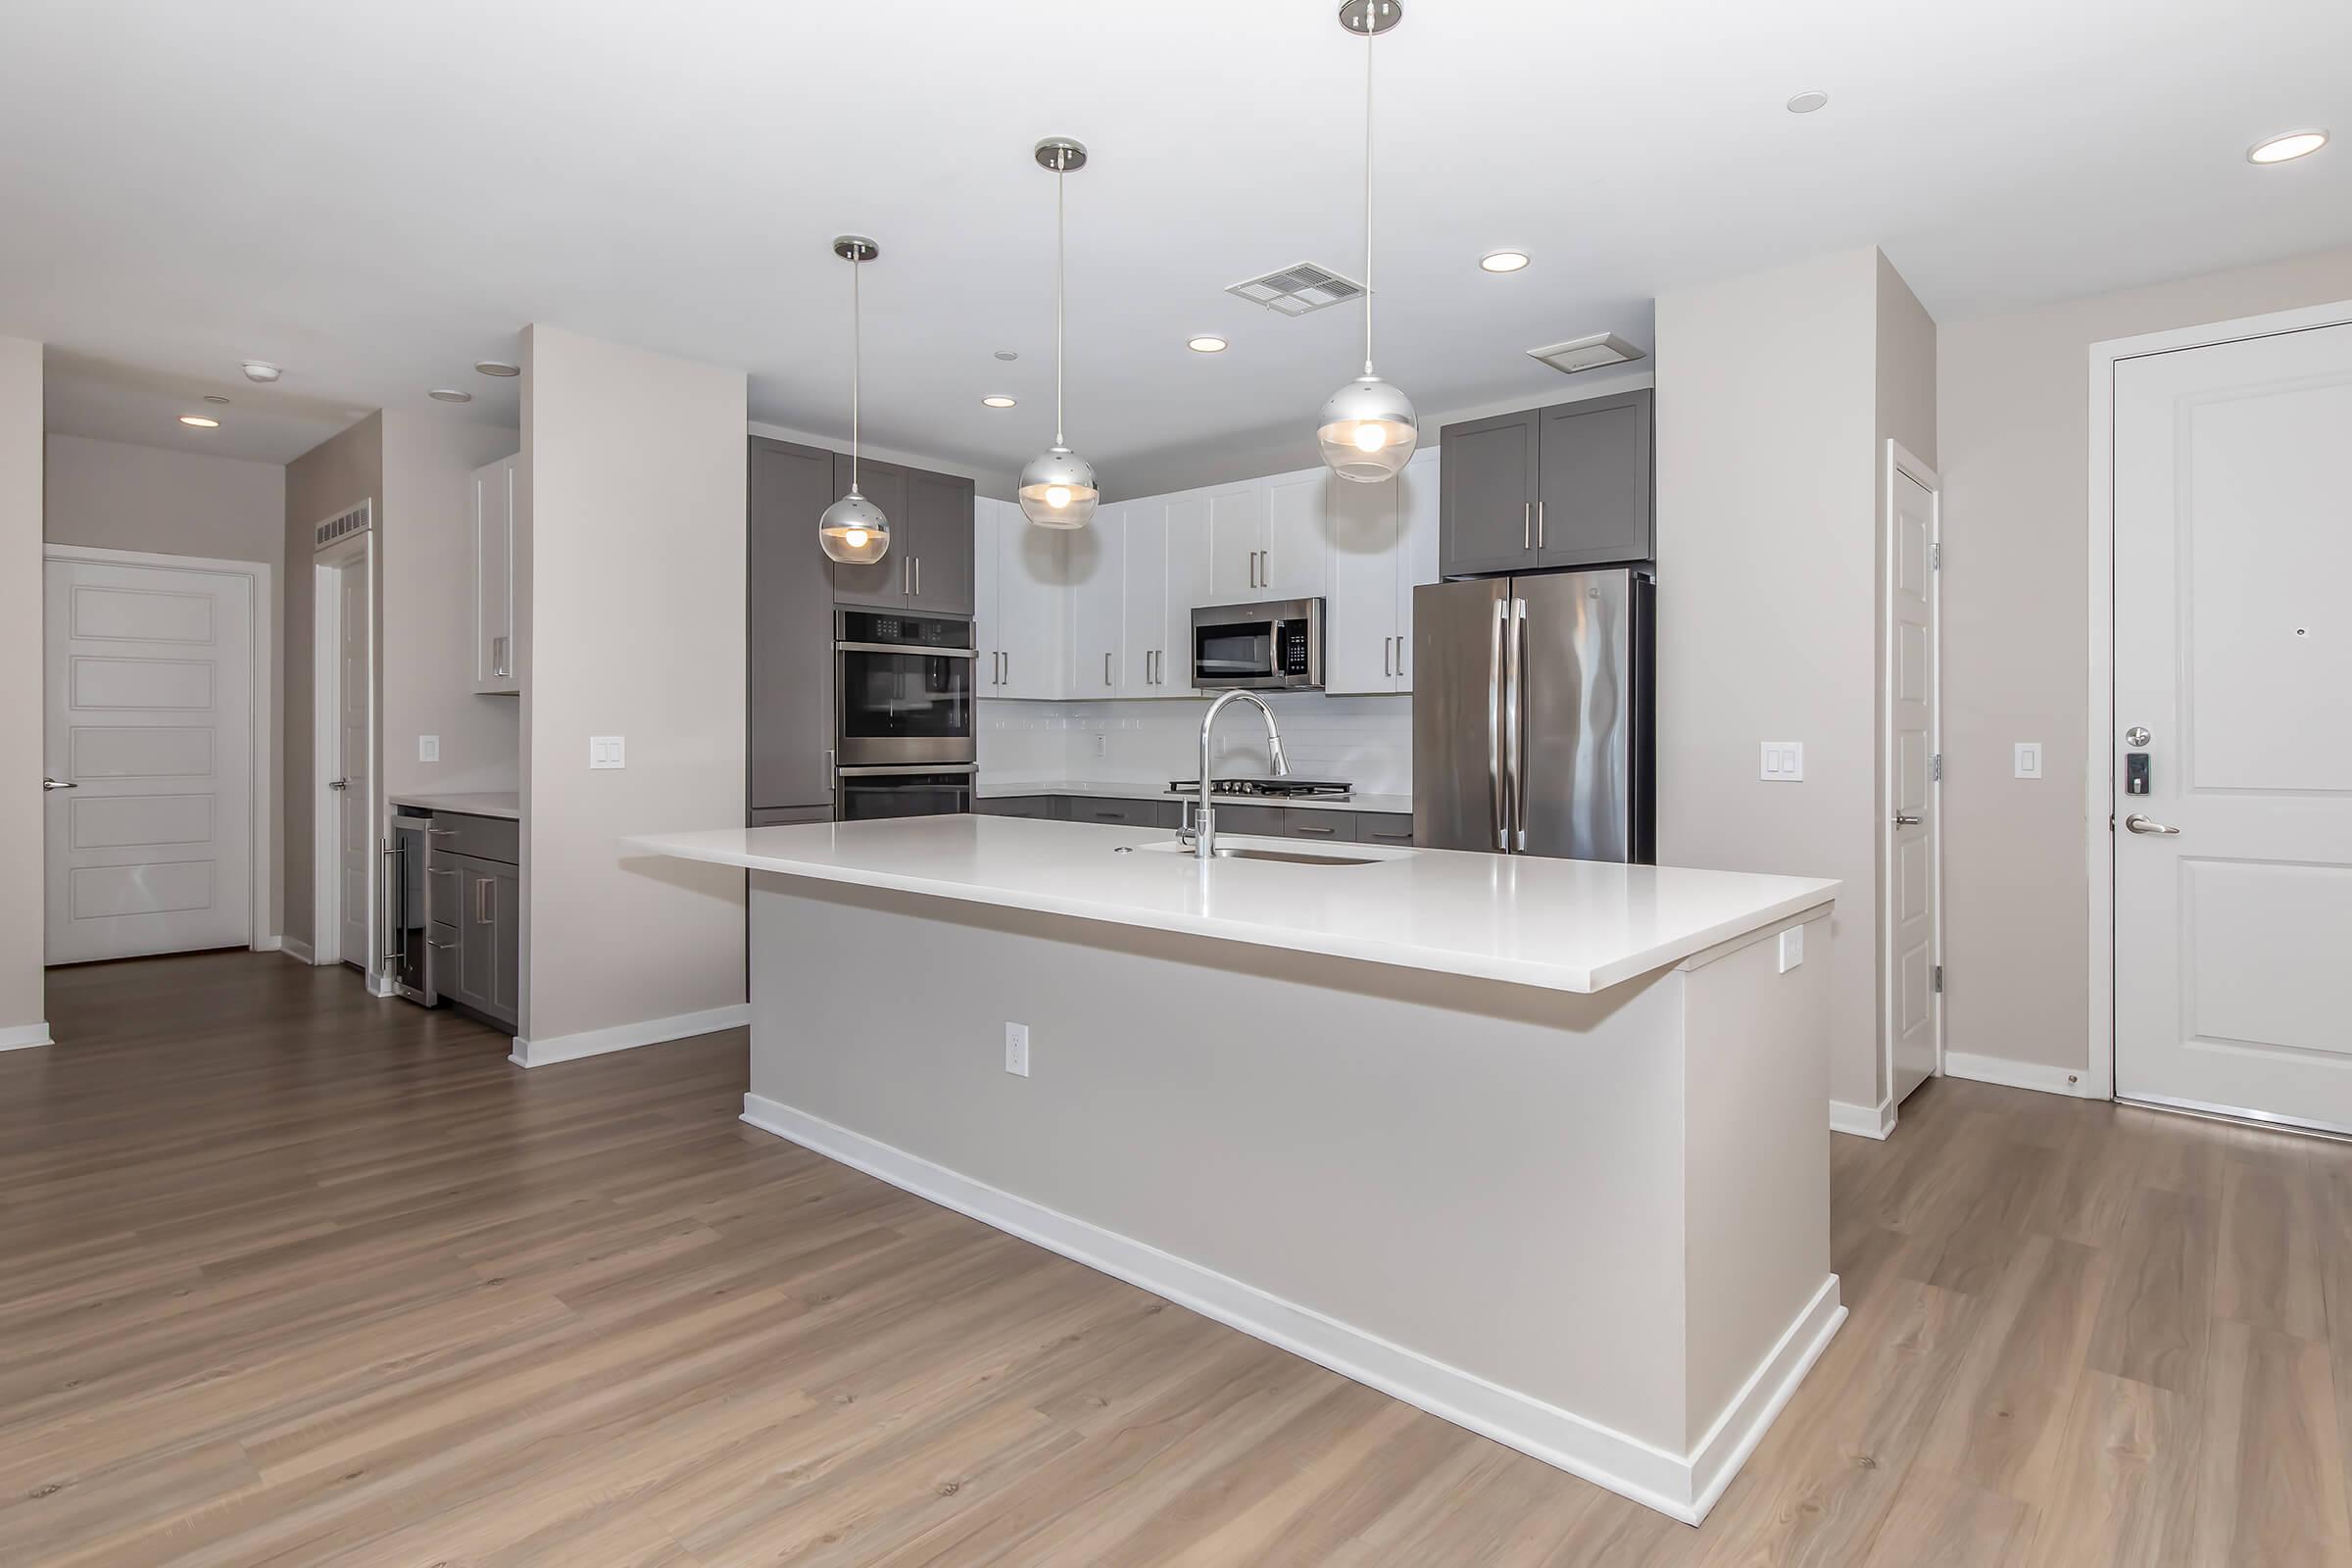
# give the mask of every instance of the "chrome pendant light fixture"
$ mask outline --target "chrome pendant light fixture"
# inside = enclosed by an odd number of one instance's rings
[[[1322,408],[1316,433],[1323,461],[1342,479],[1370,483],[1393,478],[1412,456],[1418,439],[1416,412],[1402,391],[1375,375],[1372,360],[1373,252],[1373,39],[1395,27],[1401,19],[1401,0],[1348,0],[1338,9],[1340,25],[1365,39],[1364,276],[1365,355],[1363,374],[1334,393]]]
[[[832,242],[833,253],[853,264],[853,462],[850,491],[826,510],[819,520],[820,543],[826,556],[838,563],[863,565],[883,559],[889,548],[889,521],[881,510],[859,493],[858,482],[859,444],[859,387],[861,353],[861,309],[859,268],[879,256],[877,243],[860,235],[842,235]]]
[[[1085,147],[1074,140],[1056,137],[1039,142],[1034,151],[1037,163],[1055,174],[1056,204],[1056,432],[1054,447],[1031,461],[1022,471],[1017,494],[1020,509],[1030,522],[1041,527],[1070,529],[1086,527],[1096,513],[1100,499],[1093,466],[1067,448],[1063,427],[1065,247],[1062,186],[1065,174],[1083,168],[1088,157]]]

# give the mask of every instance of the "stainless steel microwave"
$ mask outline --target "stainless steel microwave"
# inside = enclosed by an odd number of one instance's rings
[[[1197,608],[1192,612],[1192,683],[1198,689],[1254,689],[1320,690],[1324,683],[1324,599],[1314,598]]]

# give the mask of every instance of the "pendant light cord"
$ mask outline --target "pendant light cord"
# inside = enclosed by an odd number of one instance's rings
[[[1365,294],[1365,357],[1364,373],[1367,378],[1373,376],[1373,45],[1376,34],[1367,29],[1365,71],[1365,138],[1364,180],[1365,249],[1364,280]]]
[[[850,493],[858,494],[859,423],[859,381],[861,362],[861,275],[862,258],[854,252],[863,247],[853,247],[852,263],[853,267],[853,477]]]
[[[1064,386],[1065,365],[1064,330],[1066,280],[1066,227],[1063,193],[1065,174],[1064,165],[1069,155],[1065,152],[1058,156],[1056,170],[1056,223],[1057,245],[1056,271],[1056,434],[1054,446],[1058,449],[1065,445],[1064,418]]]

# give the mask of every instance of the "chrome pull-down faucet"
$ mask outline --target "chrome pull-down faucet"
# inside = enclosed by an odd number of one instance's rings
[[[1243,699],[1257,707],[1264,718],[1269,742],[1269,760],[1274,777],[1286,776],[1289,769],[1272,708],[1252,692],[1239,688],[1227,690],[1210,705],[1201,722],[1199,747],[1199,800],[1189,839],[1198,858],[1206,861],[1214,857],[1214,814],[1211,803],[1212,785],[1211,741],[1215,721],[1225,706]]]

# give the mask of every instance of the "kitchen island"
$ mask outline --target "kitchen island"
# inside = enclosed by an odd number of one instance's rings
[[[629,840],[635,851],[746,867],[751,883],[752,1050],[745,1120],[1141,1286],[1689,1522],[1702,1517],[1844,1316],[1829,1251],[1828,947],[1833,881],[1443,852],[1220,837],[1280,858],[1198,860],[1161,830],[970,815],[669,834]]]

